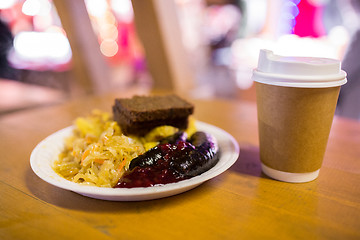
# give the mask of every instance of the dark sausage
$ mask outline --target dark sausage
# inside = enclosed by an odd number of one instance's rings
[[[175,174],[182,178],[194,177],[206,171],[215,165],[219,159],[219,151],[216,139],[209,134],[202,132],[196,132],[191,137],[189,142],[184,141],[181,134],[169,140],[172,143],[164,143],[160,144],[141,155],[131,161],[129,169],[133,170],[136,166],[143,167],[155,165],[158,160],[162,159],[169,162],[170,169],[174,171]]]
[[[194,148],[184,154],[177,154],[173,157],[173,161],[170,162],[170,166],[179,174],[184,177],[193,177],[199,175],[204,172],[208,170],[212,167],[217,163],[219,159],[218,152],[219,151],[216,139],[209,134],[202,132],[197,132],[191,136],[190,141]]]

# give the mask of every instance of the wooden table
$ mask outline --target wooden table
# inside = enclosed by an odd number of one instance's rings
[[[37,107],[42,106],[55,104],[63,102],[68,98],[66,94],[62,91],[42,86],[20,82],[13,80],[9,80],[0,78],[0,115],[25,109]]]
[[[232,134],[238,142],[241,150],[239,159],[228,171],[188,192],[168,198],[141,202],[114,202],[92,199],[53,186],[43,181],[32,172],[29,162],[30,153],[37,143],[50,134],[71,124],[76,117],[86,115],[94,108],[110,111],[116,94],[104,96],[95,96],[39,109],[34,109],[8,115],[0,118],[0,149],[1,153],[0,182],[0,239],[200,239],[360,239],[360,123],[342,118],[335,117],[323,166],[318,179],[309,183],[299,184],[284,183],[267,178],[260,170],[256,114],[256,104],[248,102],[217,100],[194,100],[196,118],[222,128]]]

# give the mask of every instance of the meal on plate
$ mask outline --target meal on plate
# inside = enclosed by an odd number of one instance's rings
[[[176,95],[168,95],[164,96],[137,96],[127,99],[115,99],[112,114],[95,109],[88,117],[80,117],[75,120],[73,134],[66,139],[64,149],[59,155],[53,166],[54,170],[65,179],[81,184],[103,187],[122,188],[147,187],[176,182],[194,177],[203,173],[211,168],[219,161],[219,151],[216,139],[208,133],[197,131],[193,116],[194,106]]]

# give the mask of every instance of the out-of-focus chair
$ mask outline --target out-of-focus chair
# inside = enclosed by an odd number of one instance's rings
[[[159,90],[168,90],[178,92],[182,92],[191,87],[194,79],[182,41],[181,33],[176,11],[176,5],[174,1],[170,0],[132,0],[135,17],[136,30],[145,50],[146,56],[147,67],[152,77],[153,84],[153,88]],[[68,38],[72,49],[73,57],[73,67],[76,83],[74,83],[74,92],[87,93],[100,93],[108,91],[111,86],[111,74],[108,66],[100,51],[99,44],[92,28],[90,19],[83,0],[53,0]]]
[[[185,92],[194,86],[194,73],[190,66],[187,52],[183,44],[180,26],[175,2],[172,0],[132,0],[135,17],[135,21],[137,32],[145,50],[148,67],[154,82],[154,87],[160,89],[173,90],[176,92]]]
[[[61,21],[62,25],[66,32],[72,51],[72,55],[74,79],[75,81],[71,83],[71,96],[97,93],[102,93],[108,91],[110,87],[110,74],[109,67],[100,51],[99,44],[92,27],[85,3],[83,0],[54,0],[53,2],[56,8]]]

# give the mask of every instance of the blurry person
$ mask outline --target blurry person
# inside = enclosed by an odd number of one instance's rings
[[[13,45],[13,37],[11,32],[6,23],[4,22],[0,19],[0,78],[13,79],[17,79],[17,73],[15,69],[10,66],[8,59],[8,54],[11,49],[12,49]]]
[[[360,62],[359,58],[360,54],[360,28],[354,34],[352,38],[346,53],[342,62],[342,69],[347,72],[347,76],[348,82],[341,87],[338,105],[337,113],[342,116],[356,119],[360,121]],[[360,0],[352,0],[351,2],[354,9],[360,17]]]

